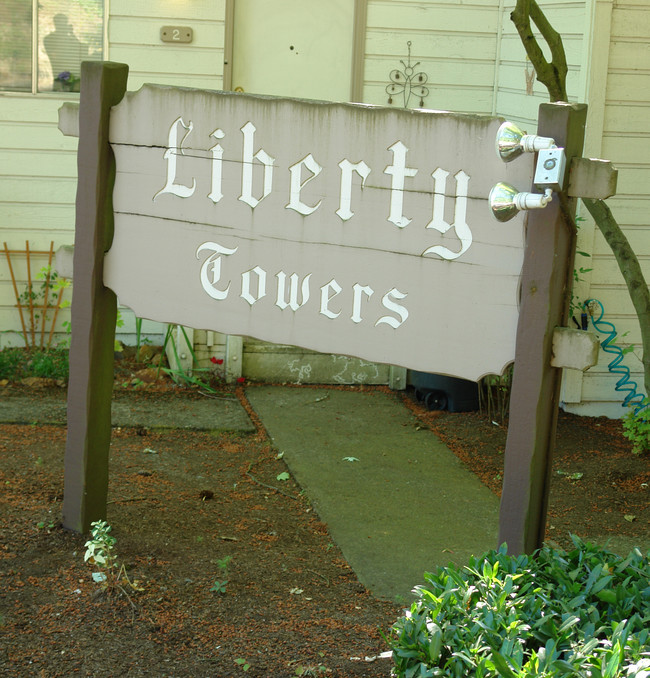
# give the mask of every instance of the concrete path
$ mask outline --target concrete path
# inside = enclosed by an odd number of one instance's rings
[[[498,528],[498,500],[472,473],[465,469],[452,452],[429,431],[420,429],[416,420],[397,396],[379,392],[354,392],[329,389],[261,386],[247,389],[247,397],[266,428],[276,447],[282,452],[292,474],[310,498],[316,510],[362,583],[376,595],[387,598],[406,597],[415,585],[422,582],[424,572],[451,562],[465,564],[470,556],[496,547]]]
[[[254,432],[256,429],[244,409],[236,398],[228,399],[205,398],[204,400],[184,400],[177,398],[170,399],[163,395],[153,398],[133,400],[126,394],[115,395],[111,406],[112,414],[112,426],[117,427],[135,427]],[[16,423],[20,424],[43,423],[59,425],[65,425],[67,421],[66,391],[56,395],[48,394],[39,399],[36,393],[34,397],[12,396],[0,401],[0,423]]]

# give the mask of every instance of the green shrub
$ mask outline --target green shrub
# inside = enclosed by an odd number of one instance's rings
[[[22,372],[22,366],[25,360],[25,348],[6,348],[0,351],[0,379],[5,379],[12,381],[19,379]]]
[[[59,348],[29,349],[18,347],[11,347],[0,350],[0,379],[6,379],[10,381],[17,381],[29,377],[38,377],[67,380],[69,373],[69,355],[67,349]]]
[[[632,442],[632,452],[636,454],[640,454],[650,450],[650,406],[646,398],[643,404],[643,408],[628,412],[623,418],[623,436]]]
[[[57,349],[36,350],[32,352],[31,357],[28,362],[27,367],[32,376],[39,377],[68,380],[69,371],[69,353],[67,349]]]
[[[409,610],[393,625],[388,640],[393,652],[393,677],[418,678],[441,676],[487,678],[502,676],[508,678],[581,676],[585,678],[627,676],[650,678],[650,560],[636,549],[625,559],[574,538],[574,549],[568,552],[545,547],[531,556],[508,556],[505,547],[471,559],[467,567],[445,567],[424,575],[426,583],[415,588],[416,598]]]

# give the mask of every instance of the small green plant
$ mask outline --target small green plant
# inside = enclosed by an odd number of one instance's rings
[[[64,348],[33,348],[9,347],[0,351],[0,379],[6,379],[10,381],[19,381],[26,378],[32,377],[49,378],[58,380],[67,381],[69,373],[69,361],[68,350]]]
[[[105,573],[111,572],[115,567],[117,563],[114,551],[114,547],[116,543],[116,538],[110,535],[112,527],[105,521],[96,521],[91,524],[91,533],[92,539],[88,540],[85,545],[86,549],[84,560],[96,565]]]
[[[169,324],[163,344],[163,353],[166,353],[168,346],[170,346],[177,366],[175,369],[158,367],[159,371],[161,370],[170,376],[176,383],[184,385],[197,387],[209,393],[217,393],[216,389],[212,386],[210,382],[220,378],[215,368],[198,368],[198,361],[191,342],[183,326],[178,326],[180,328],[186,348],[192,357],[192,366],[191,373],[186,372],[182,367],[178,349],[174,335],[174,331],[177,326]],[[212,364],[224,363],[216,360]]]
[[[228,570],[230,561],[232,560],[232,556],[225,556],[225,557],[217,561],[217,565],[220,570],[222,579],[216,579],[210,591],[224,595],[226,592],[229,579]]]
[[[122,382],[122,387],[126,389],[126,388],[130,388],[136,390],[141,387],[145,385],[144,381],[136,377],[128,381]]]
[[[49,532],[55,527],[55,523],[52,519],[47,521],[39,521],[37,524],[37,528],[40,530],[45,530]]]
[[[13,347],[0,350],[0,379],[6,379],[11,381],[19,379],[24,361],[24,349]]]
[[[49,266],[45,266],[39,272],[36,277],[39,282],[29,281],[24,291],[16,297],[23,325],[23,335],[27,346],[45,348],[51,346],[56,321],[59,310],[70,305],[69,301],[63,301],[62,297],[65,289],[71,285],[69,280],[58,276],[58,273]]]
[[[295,676],[301,676],[304,678],[311,677],[313,678],[318,676],[327,672],[327,667],[323,665],[317,665],[311,666],[298,666],[295,670]]]
[[[31,357],[28,362],[26,367],[32,376],[53,379],[67,380],[69,373],[69,354],[67,349],[55,348],[31,352]]]
[[[120,591],[130,600],[124,585],[134,590],[141,590],[136,582],[131,582],[127,575],[124,565],[119,565],[115,550],[116,538],[111,535],[111,526],[105,521],[96,521],[91,524],[91,539],[86,542],[84,560],[96,566],[99,570],[93,573],[93,579],[97,582],[102,584],[102,588],[105,592]]]
[[[226,580],[222,581],[216,580],[209,591],[221,594],[226,594],[228,581]]]
[[[247,661],[246,659],[242,658],[237,658],[236,660],[235,658],[235,663],[245,672],[249,670],[251,665]]]
[[[448,566],[424,575],[425,583],[414,590],[417,598],[408,611],[393,625],[388,640],[393,653],[393,677],[430,678],[434,676],[463,676],[479,678],[529,678],[648,676],[650,665],[650,598],[648,594],[650,559],[635,548],[626,559],[573,537],[574,549],[567,551],[545,547],[532,555],[508,556],[505,547],[471,559],[466,567]]]
[[[512,384],[513,366],[511,365],[504,370],[503,375],[488,374],[480,380],[478,392],[479,394],[479,409],[489,420],[498,425],[505,422],[508,416]]]
[[[643,402],[642,409],[631,410],[623,418],[623,436],[632,443],[632,452],[635,454],[641,454],[650,450],[650,404],[647,398]]]
[[[583,305],[579,298],[580,297],[573,292],[570,302],[570,316],[580,315],[583,311]],[[577,266],[573,271],[573,278],[574,286],[579,283],[586,281],[582,276],[586,273],[590,272],[594,269],[581,266]],[[592,256],[588,253],[580,250],[576,250],[576,256],[580,256],[589,258]],[[577,216],[576,221],[584,221],[584,218],[578,217]]]
[[[566,478],[573,481],[577,481],[583,478],[584,473],[579,472],[572,472],[561,470],[557,470],[557,474],[563,476],[568,477]]]

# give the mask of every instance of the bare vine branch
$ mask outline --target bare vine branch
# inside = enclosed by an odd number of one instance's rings
[[[568,70],[565,53],[561,36],[551,25],[535,0],[518,0],[515,8],[511,14],[511,18],[518,32],[523,45],[529,58],[535,69],[538,81],[545,85],[549,93],[551,101],[567,101],[566,82],[566,77]],[[531,27],[531,20],[535,24],[551,51],[551,62],[547,61]]]

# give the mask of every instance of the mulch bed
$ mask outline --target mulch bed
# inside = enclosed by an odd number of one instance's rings
[[[91,577],[93,568],[83,561],[85,538],[60,528],[65,430],[57,427],[0,425],[0,673],[10,676],[294,676],[298,675],[389,676],[391,660],[371,659],[387,649],[382,637],[400,612],[404,601],[379,601],[362,587],[298,485],[276,479],[286,468],[262,430],[244,435],[181,431],[113,430],[108,520],[113,525],[118,558],[140,590],[105,592]],[[560,543],[568,544],[568,533],[646,536],[650,517],[650,458],[631,455],[618,422],[561,415],[551,494],[548,535]],[[408,396],[404,398],[423,426],[431,427],[496,494],[500,491],[506,430],[477,414],[429,413]],[[213,590],[216,581],[227,581],[224,593]],[[227,575],[219,565],[230,556]]]

